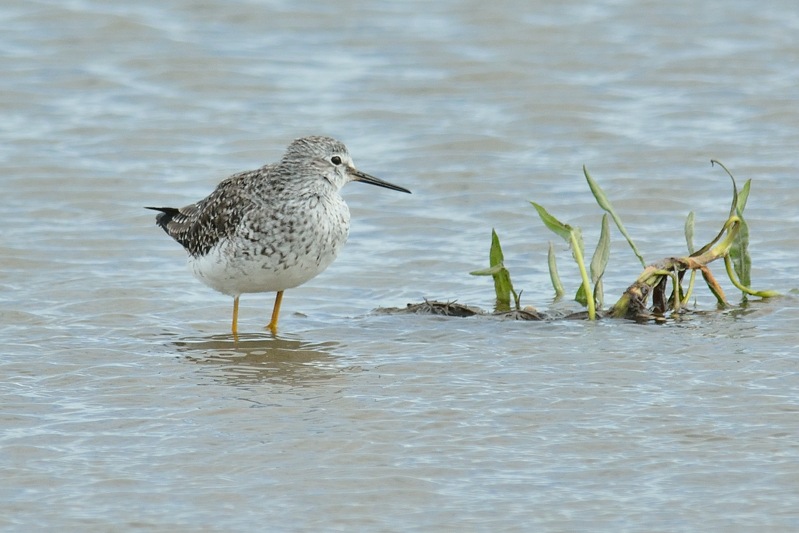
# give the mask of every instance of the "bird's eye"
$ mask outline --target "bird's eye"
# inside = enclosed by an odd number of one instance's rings
[[[339,165],[342,163],[342,159],[338,156],[334,156],[331,158],[331,162],[335,165]]]

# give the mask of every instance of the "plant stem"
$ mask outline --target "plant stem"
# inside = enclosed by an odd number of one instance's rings
[[[689,283],[687,291],[685,293],[681,303],[684,307],[688,302],[693,290],[696,277],[696,270],[691,270]]]
[[[593,291],[591,288],[588,273],[585,266],[583,257],[578,243],[575,237],[574,233],[570,235],[572,250],[579,268],[582,279],[583,288],[585,293],[589,320],[596,320],[596,311]]]
[[[734,271],[731,258],[727,254],[724,258],[725,267],[729,278],[733,285],[744,293],[763,298],[773,297],[780,295],[775,291],[756,291],[740,283]]]

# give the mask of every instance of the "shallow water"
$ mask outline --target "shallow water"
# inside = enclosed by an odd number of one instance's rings
[[[391,5],[350,2],[22,2],[0,5],[0,159],[3,190],[0,242],[0,421],[0,526],[8,530],[294,530],[789,531],[799,529],[799,392],[796,277],[799,182],[796,178],[799,13],[791,2],[592,2],[407,2]],[[491,227],[500,233],[509,267],[524,304],[552,307],[545,254],[550,235],[527,202],[534,199],[564,221],[581,226],[591,250],[601,216],[580,173],[584,163],[606,190],[648,261],[684,252],[683,220],[690,209],[697,214],[697,242],[714,237],[729,210],[730,180],[708,160],[721,159],[739,180],[753,179],[748,207],[754,286],[782,291],[786,296],[718,313],[707,290],[697,289],[696,313],[661,326],[608,321],[515,322],[372,313],[375,308],[438,298],[491,308],[492,282],[467,273],[486,266]],[[223,176],[277,159],[290,139],[307,134],[329,134],[346,141],[360,169],[413,190],[412,196],[355,184],[344,190],[354,218],[350,241],[336,264],[307,285],[286,293],[278,338],[264,334],[272,295],[244,295],[237,342],[228,335],[231,303],[189,276],[181,249],[156,228],[144,205],[183,205],[205,196]],[[614,300],[641,268],[615,233],[606,300]],[[565,246],[557,243],[563,280],[572,291],[578,281]],[[714,266],[732,301],[740,296]]]

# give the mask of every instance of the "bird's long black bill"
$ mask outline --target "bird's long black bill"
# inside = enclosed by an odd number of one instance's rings
[[[411,194],[411,191],[402,187],[390,183],[355,169],[351,167],[350,172],[352,176],[354,176],[355,181],[358,181],[394,190]]]

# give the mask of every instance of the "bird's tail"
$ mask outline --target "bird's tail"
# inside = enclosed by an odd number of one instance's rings
[[[167,226],[172,219],[179,214],[179,210],[175,208],[167,207],[146,207],[144,208],[161,212],[156,216],[156,224],[160,227],[166,232],[169,233]]]

